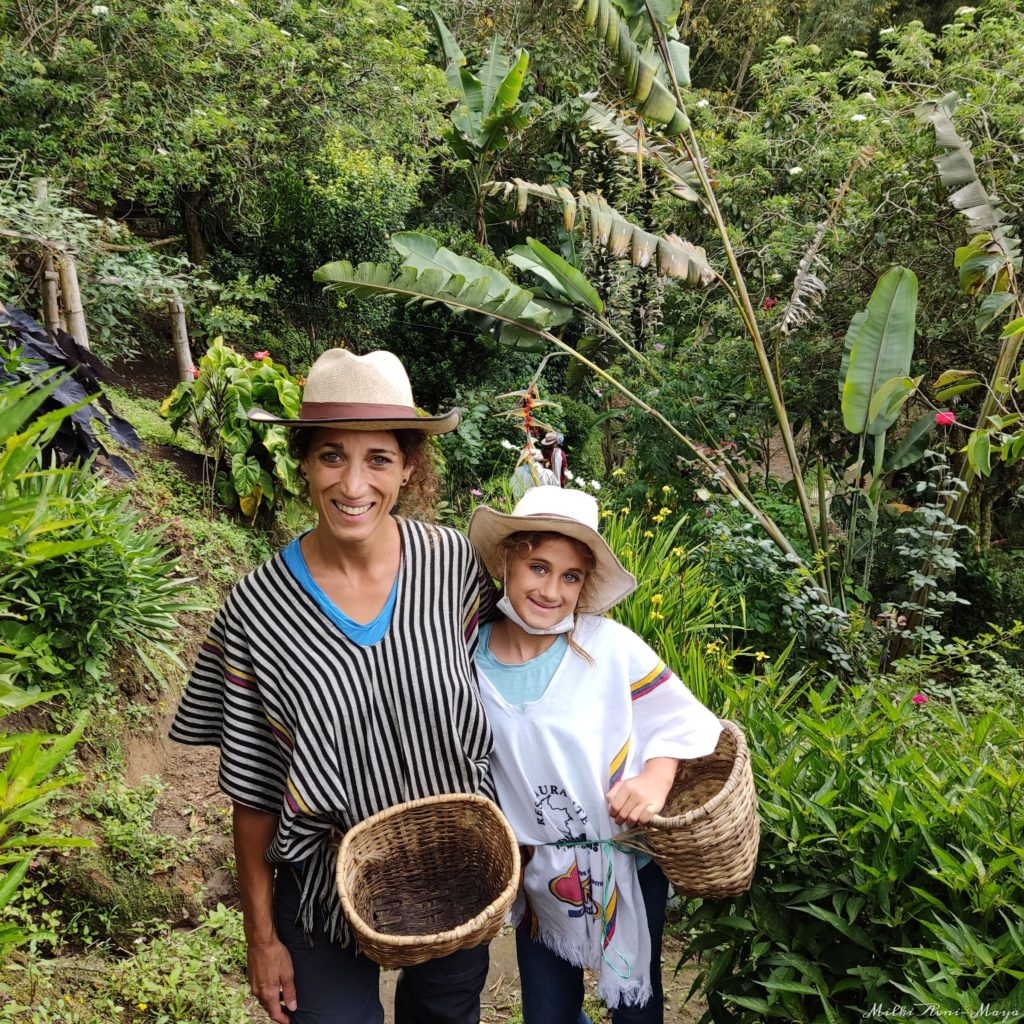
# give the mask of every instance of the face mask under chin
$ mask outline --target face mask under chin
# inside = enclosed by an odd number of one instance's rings
[[[531,635],[554,635],[571,632],[575,624],[575,616],[572,611],[562,619],[550,626],[541,628],[532,626],[525,622],[515,609],[511,601],[504,593],[497,603],[497,608],[510,620],[525,632]]]

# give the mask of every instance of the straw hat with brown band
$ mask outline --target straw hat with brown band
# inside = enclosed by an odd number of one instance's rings
[[[580,490],[549,486],[536,486],[527,490],[510,515],[498,512],[486,506],[477,507],[470,519],[468,535],[491,575],[498,580],[503,578],[505,566],[501,550],[502,541],[516,532],[549,532],[561,534],[581,541],[591,550],[595,559],[595,584],[588,589],[587,602],[582,602],[578,610],[583,613],[598,614],[605,612],[634,591],[638,585],[635,577],[624,568],[598,531],[599,511],[594,497]]]
[[[457,408],[436,416],[422,415],[417,412],[408,375],[398,357],[388,351],[375,351],[361,357],[339,347],[325,352],[316,360],[308,373],[298,419],[287,419],[274,416],[260,408],[254,408],[247,413],[250,420],[289,427],[321,427],[357,430],[386,430],[415,429],[431,435],[450,432],[458,426],[461,416]]]

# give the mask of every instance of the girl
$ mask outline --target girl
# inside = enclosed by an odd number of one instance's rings
[[[483,703],[495,738],[491,764],[500,802],[521,844],[532,848],[515,912],[525,1024],[574,1024],[581,1019],[584,966],[598,970],[598,993],[612,1009],[613,1024],[662,1024],[660,949],[668,882],[654,862],[621,850],[609,842],[626,827],[645,823],[664,806],[679,759],[703,756],[715,750],[721,725],[638,636],[602,614],[631,593],[637,585],[599,535],[596,499],[581,491],[547,486],[529,489],[509,516],[481,506],[472,517],[468,535],[490,573],[505,583],[499,607],[506,617],[482,629],[476,659]]]

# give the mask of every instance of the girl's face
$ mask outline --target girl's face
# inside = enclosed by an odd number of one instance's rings
[[[515,610],[526,623],[535,628],[548,628],[575,611],[587,574],[577,543],[556,534],[536,543],[527,557],[523,558],[513,553],[508,561],[505,584],[508,597]]]
[[[386,522],[398,499],[399,492],[407,474],[405,460],[394,434],[388,431],[364,431],[324,428],[315,432],[302,466],[308,481],[310,498],[319,516],[320,528],[342,543],[356,543],[367,540]]]

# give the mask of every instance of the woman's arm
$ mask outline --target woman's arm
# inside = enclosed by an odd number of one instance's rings
[[[289,952],[277,937],[273,919],[273,868],[264,858],[265,851],[270,846],[278,825],[277,816],[233,802],[233,837],[245,935],[247,944],[248,974],[252,994],[257,997],[273,1021],[279,1024],[290,1024],[285,1010],[295,1011],[297,1006],[292,963]]]

